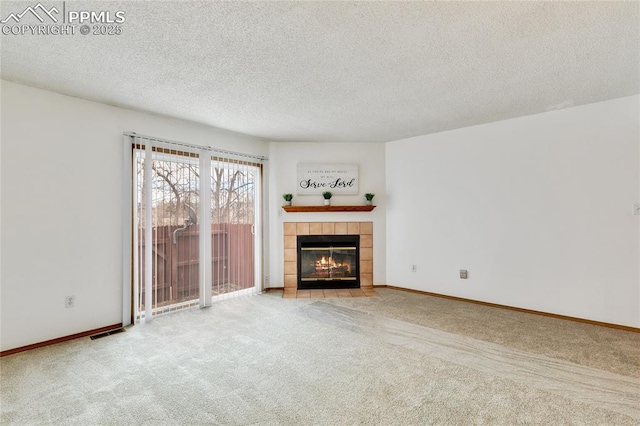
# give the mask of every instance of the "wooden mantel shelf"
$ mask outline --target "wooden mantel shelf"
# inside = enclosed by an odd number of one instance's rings
[[[366,205],[348,206],[350,205],[336,206],[333,205],[329,206],[322,205],[318,206],[281,206],[286,212],[295,213],[322,212],[369,212],[373,210],[376,206],[372,205]]]

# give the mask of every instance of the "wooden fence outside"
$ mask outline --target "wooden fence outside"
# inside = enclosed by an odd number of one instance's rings
[[[193,225],[176,233],[176,244],[173,244],[173,233],[180,226],[161,226],[154,228],[152,245],[153,289],[154,307],[164,306],[174,303],[199,298],[199,226]],[[221,294],[253,287],[255,283],[254,270],[254,237],[251,224],[223,224],[212,224],[211,232],[212,253],[211,257],[212,275],[211,291],[214,296]],[[142,229],[139,245],[140,253],[144,253],[146,243],[144,239],[144,229]],[[145,268],[144,261],[140,261],[141,278],[145,276]],[[144,288],[142,288],[141,301],[145,300]]]

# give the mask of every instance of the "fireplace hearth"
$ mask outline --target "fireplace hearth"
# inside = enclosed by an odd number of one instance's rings
[[[321,289],[360,288],[360,235],[298,235],[297,239],[298,279],[298,289]]]

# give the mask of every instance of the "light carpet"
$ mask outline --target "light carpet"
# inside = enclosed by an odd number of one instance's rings
[[[58,424],[89,425],[176,425],[209,424],[233,425],[366,424],[402,425],[441,424],[553,424],[640,425],[640,334],[380,288],[380,297],[344,299],[283,299],[278,292],[217,303],[210,308],[177,313],[129,328],[127,332],[96,340],[80,339],[0,359],[0,420],[3,425]]]

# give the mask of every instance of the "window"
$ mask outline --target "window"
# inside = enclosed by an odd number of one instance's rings
[[[164,141],[129,135],[131,176],[129,192],[131,196],[131,225],[130,268],[129,311],[133,322],[192,306],[209,306],[212,301],[260,291],[261,250],[260,223],[261,163],[223,156],[206,148],[183,146],[175,147]]]

